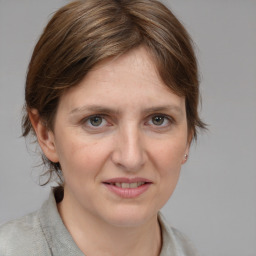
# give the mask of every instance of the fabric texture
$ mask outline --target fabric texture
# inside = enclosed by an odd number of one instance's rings
[[[51,193],[48,200],[44,202],[40,210],[19,219],[7,223],[0,227],[0,256],[61,256],[65,255],[74,256],[85,256],[77,246],[63,223],[58,211],[53,191]],[[186,239],[184,235],[174,228],[170,228],[161,213],[159,213],[159,222],[161,226],[162,234],[162,249],[159,256],[196,256],[198,255],[190,242]]]

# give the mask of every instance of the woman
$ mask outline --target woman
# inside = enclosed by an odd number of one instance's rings
[[[70,3],[59,10],[49,22],[35,48],[32,56],[27,75],[25,97],[25,112],[23,122],[23,136],[34,135],[42,150],[43,162],[48,166],[50,178],[58,177],[59,186],[53,189],[49,197],[40,210],[18,220],[5,224],[0,230],[0,255],[132,255],[191,256],[197,254],[187,239],[175,229],[170,228],[159,211],[170,197],[177,183],[181,167],[187,160],[191,141],[197,137],[197,128],[205,128],[197,113],[199,90],[196,60],[189,36],[184,28],[171,12],[161,3],[151,0],[83,0]]]

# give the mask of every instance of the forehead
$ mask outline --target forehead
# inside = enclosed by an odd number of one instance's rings
[[[61,99],[60,104],[61,105],[65,104],[66,107],[70,109],[79,108],[86,104],[95,104],[95,102],[105,105],[111,105],[117,108],[120,107],[147,107],[154,106],[154,104],[164,104],[162,105],[172,104],[183,109],[184,99],[176,95],[164,84],[159,76],[151,56],[144,47],[139,47],[117,58],[113,58],[107,59],[97,64],[84,78],[78,85],[68,90]]]
[[[126,89],[132,88],[131,83],[138,85],[141,83],[148,81],[149,83],[153,83],[157,86],[163,84],[159,76],[154,63],[153,59],[148,51],[145,47],[140,46],[140,47],[134,49],[123,55],[116,57],[109,58],[98,63],[86,76],[84,80],[81,84],[85,83],[93,79],[101,83],[112,81],[116,82],[116,83],[120,82],[120,87],[123,83],[127,85]]]

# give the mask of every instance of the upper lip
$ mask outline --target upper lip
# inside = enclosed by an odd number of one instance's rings
[[[129,178],[125,177],[115,177],[117,178],[113,178],[106,180],[104,180],[103,183],[135,183],[139,182],[152,183],[152,181],[148,179],[140,177]]]

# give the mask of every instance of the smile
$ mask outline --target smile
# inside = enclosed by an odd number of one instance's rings
[[[147,182],[139,182],[127,183],[123,183],[117,182],[115,183],[108,183],[111,185],[122,188],[136,188],[141,186],[145,184]]]
[[[103,182],[103,183],[112,194],[113,192],[116,196],[124,198],[134,198],[138,197],[146,192],[152,184],[152,182],[148,180],[141,178],[128,179],[126,178],[116,178],[114,179],[108,180]]]

